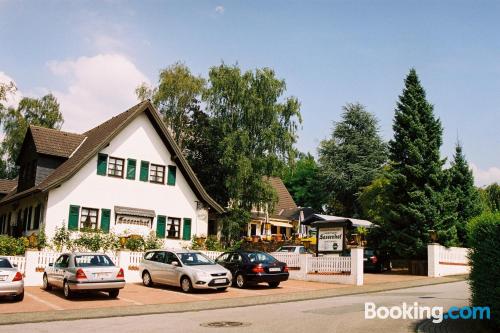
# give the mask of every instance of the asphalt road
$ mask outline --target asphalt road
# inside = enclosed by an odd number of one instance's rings
[[[365,302],[373,302],[380,306],[389,306],[399,305],[403,302],[410,304],[417,302],[421,305],[434,306],[443,306],[446,311],[449,307],[468,305],[469,291],[467,282],[459,282],[411,288],[383,292],[327,298],[314,300],[215,310],[112,318],[11,325],[1,327],[1,332],[70,332],[74,333],[105,332],[135,333],[140,332],[236,332],[240,333],[253,332],[284,332],[288,333],[295,332],[305,333],[322,332],[414,332],[418,320],[388,319],[364,319]],[[231,327],[204,327],[209,323],[219,321],[241,322],[245,326]]]

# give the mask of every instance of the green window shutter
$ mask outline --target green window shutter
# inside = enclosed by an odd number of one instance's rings
[[[165,238],[166,224],[166,216],[158,215],[157,219],[156,234],[158,238]]]
[[[147,182],[148,181],[149,167],[149,162],[147,161],[141,161],[140,174],[140,180],[143,181]]]
[[[127,162],[127,173],[126,178],[128,179],[135,180],[136,172],[136,160],[134,159],[128,159]]]
[[[185,240],[190,240],[191,238],[191,219],[189,218],[184,218],[183,221],[183,235],[182,239]]]
[[[97,166],[97,174],[100,175],[104,175],[104,177],[107,173],[107,161],[108,155],[99,153],[98,155]]]
[[[80,206],[72,205],[70,205],[68,223],[68,230],[78,230],[79,224],[79,218]]]
[[[111,210],[109,209],[101,209],[101,230],[105,232],[105,233],[109,233],[110,227],[110,216]]]
[[[169,164],[168,169],[168,175],[167,184],[170,185],[175,185],[176,181],[176,166],[170,166]]]

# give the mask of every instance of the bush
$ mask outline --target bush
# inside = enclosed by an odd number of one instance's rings
[[[4,235],[0,235],[0,255],[14,256],[17,255],[23,255],[29,243],[28,239],[24,237],[19,238],[15,238],[10,236]]]
[[[156,232],[152,231],[151,231],[145,240],[144,245],[144,249],[147,250],[159,249],[163,247],[163,241],[156,236]]]
[[[144,239],[140,236],[136,235],[133,235],[126,239],[125,248],[130,250],[131,251],[140,251],[144,250],[145,244],[145,243]]]
[[[55,234],[52,240],[53,245],[54,245],[56,250],[59,252],[63,250],[63,248],[70,248],[72,247],[72,243],[70,235],[71,235],[71,232],[67,230],[65,226],[61,226],[63,227],[57,227],[56,230]]]
[[[224,251],[224,248],[217,238],[217,237],[213,235],[209,235],[205,241],[205,246],[206,250],[211,251]]]
[[[100,250],[103,246],[103,236],[100,230],[94,231],[88,231],[80,233],[79,237],[73,241],[74,246],[80,251],[87,251],[96,252]]]
[[[500,212],[495,213],[485,213],[473,219],[468,223],[467,228],[469,239],[469,244],[472,250],[470,258],[472,266],[470,276],[470,284],[472,296],[472,302],[474,306],[489,306],[491,310],[491,318],[496,325],[500,325],[500,260]]]

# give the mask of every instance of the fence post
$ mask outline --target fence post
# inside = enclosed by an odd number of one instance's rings
[[[431,243],[427,245],[428,263],[428,276],[431,277],[438,277],[441,275],[439,271],[439,266],[440,248],[441,246],[437,243]]]
[[[364,263],[363,262],[363,254],[364,250],[363,247],[354,247],[352,248],[351,249],[351,275],[353,284],[358,285],[363,285],[364,281],[363,268]]]
[[[121,249],[117,251],[117,255],[118,261],[117,266],[121,267],[124,270],[125,274],[129,271],[130,261],[130,250],[126,249]]]
[[[41,274],[36,271],[38,265],[39,251],[32,249],[27,249],[25,253],[25,264],[24,273],[25,285],[30,286],[36,285],[40,285],[42,281],[41,278]]]

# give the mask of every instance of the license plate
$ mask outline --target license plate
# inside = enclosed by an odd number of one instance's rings
[[[109,273],[94,273],[94,278],[101,279],[103,279],[109,277]]]
[[[7,279],[7,275],[0,275],[0,281],[5,281]]]
[[[215,278],[214,283],[226,283],[226,279],[216,279]]]
[[[281,271],[281,268],[277,267],[276,267],[269,268],[269,271],[272,272],[277,272]]]

